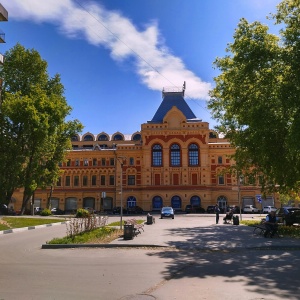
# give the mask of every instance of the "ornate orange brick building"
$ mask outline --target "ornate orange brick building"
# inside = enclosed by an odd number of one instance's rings
[[[253,204],[257,203],[255,195],[260,194],[260,187],[246,179],[239,185],[236,178],[229,174],[222,175],[222,171],[234,163],[229,156],[235,152],[226,139],[218,137],[216,133],[209,128],[209,124],[197,118],[191,110],[184,99],[184,90],[180,91],[163,91],[163,101],[151,121],[141,125],[141,130],[130,135],[125,135],[119,132],[110,135],[104,132],[95,135],[88,132],[81,136],[74,136],[72,140],[73,150],[68,152],[67,161],[61,164],[61,176],[54,189],[51,200],[51,206],[70,211],[83,207],[92,207],[98,211],[110,210],[115,206],[129,207],[137,205],[148,211],[160,210],[161,206],[171,206],[178,210],[184,210],[187,203],[205,208],[209,205],[219,204],[221,208],[231,205]],[[35,194],[35,206],[45,207],[50,193],[50,188],[46,190],[37,190]],[[21,190],[14,195],[16,210],[21,202]],[[263,205],[274,205],[274,198],[270,196]]]

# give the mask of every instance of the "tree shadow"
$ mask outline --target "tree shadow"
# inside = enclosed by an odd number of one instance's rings
[[[300,289],[300,283],[298,267],[300,262],[300,251],[292,248],[284,250],[280,246],[286,243],[286,239],[264,239],[263,237],[252,234],[252,228],[245,226],[232,226],[213,226],[201,227],[168,229],[166,235],[186,236],[190,237],[185,241],[171,241],[167,244],[180,250],[176,251],[163,251],[149,253],[150,256],[156,256],[171,259],[171,263],[166,266],[166,270],[163,275],[166,280],[173,278],[204,278],[221,276],[227,278],[226,282],[234,282],[238,280],[250,291],[270,296],[270,291],[279,297],[284,297],[290,299],[299,299]],[[293,246],[293,240],[289,239],[289,245]],[[259,239],[260,247],[256,247],[258,240]]]

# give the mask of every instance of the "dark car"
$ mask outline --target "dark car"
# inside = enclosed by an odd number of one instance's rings
[[[227,206],[226,210],[227,212],[232,211],[234,213],[240,213],[240,207],[238,206]]]
[[[112,211],[113,214],[121,214],[121,207],[114,207]],[[127,213],[127,211],[124,207],[123,209],[123,214],[126,213]]]
[[[205,209],[199,206],[195,205],[194,206],[192,205],[186,205],[185,212],[188,213],[205,213]]]
[[[209,213],[214,213],[215,211],[215,206],[208,206],[206,212]]]
[[[192,205],[186,205],[185,210],[186,213],[192,213],[193,212],[193,208]]]
[[[284,225],[291,226],[295,223],[300,223],[300,208],[290,207],[284,207],[277,209],[276,214],[277,218],[278,216],[280,223],[281,221]]]
[[[1,204],[0,207],[0,214],[7,215],[16,215],[16,213],[13,208],[8,207],[6,204]]]
[[[171,207],[163,207],[161,210],[161,219],[165,218],[168,217],[166,218],[170,218],[174,219],[174,213],[175,215],[173,208]]]
[[[144,212],[142,208],[138,206],[134,206],[132,207],[128,207],[127,209],[127,213],[130,214],[143,214],[143,212]]]

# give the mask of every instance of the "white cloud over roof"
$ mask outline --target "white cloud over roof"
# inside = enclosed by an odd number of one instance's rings
[[[39,22],[47,22],[57,26],[62,33],[71,38],[83,38],[91,44],[104,47],[108,49],[112,58],[117,61],[123,61],[126,59],[131,58],[127,63],[134,62],[135,72],[139,75],[140,79],[149,89],[160,90],[165,86],[175,85],[181,87],[185,80],[187,83],[187,92],[189,97],[195,99],[207,99],[211,84],[203,81],[195,74],[190,70],[187,69],[184,63],[180,58],[175,56],[171,52],[162,41],[157,24],[153,22],[146,25],[144,30],[139,30],[129,18],[123,16],[120,12],[114,11],[110,11],[98,4],[91,2],[84,2],[83,6],[79,6],[76,2],[69,0],[49,0],[45,1],[37,0],[1,0],[2,3],[9,13],[9,18]]]

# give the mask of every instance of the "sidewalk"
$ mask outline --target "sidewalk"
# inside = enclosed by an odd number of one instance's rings
[[[175,216],[175,219],[160,219],[160,215],[155,215],[155,223],[150,225],[146,225],[147,215],[136,216],[135,219],[143,219],[145,223],[143,231],[131,240],[126,240],[122,237],[115,240],[108,244],[70,245],[42,245],[43,249],[57,248],[92,247],[104,247],[108,248],[113,247],[173,247],[178,249],[216,251],[220,250],[237,251],[244,249],[281,249],[300,250],[300,239],[288,237],[274,238],[267,238],[253,233],[253,227],[242,225],[237,226],[230,224],[222,224],[223,215],[220,215],[220,224],[215,224],[215,216],[208,214],[182,214]],[[29,230],[36,229],[43,227],[53,226],[65,223],[64,222],[21,228],[0,231],[0,234],[4,234]],[[120,220],[120,216],[109,216],[108,224]],[[243,220],[252,219],[251,215],[243,215]],[[123,220],[132,218],[132,216],[123,216]]]
[[[300,239],[287,237],[275,238],[267,238],[253,233],[253,227],[242,225],[237,226],[230,224],[215,224],[215,217],[212,215],[191,214],[185,215],[177,215],[174,220],[170,219],[160,219],[157,215],[155,219],[155,224],[149,225],[145,224],[142,233],[130,240],[126,240],[120,238],[110,243],[111,245],[120,246],[154,246],[175,247],[179,249],[208,250],[233,250],[237,251],[241,249],[300,249]],[[251,218],[243,216],[244,219]],[[219,220],[223,220],[222,215]]]

